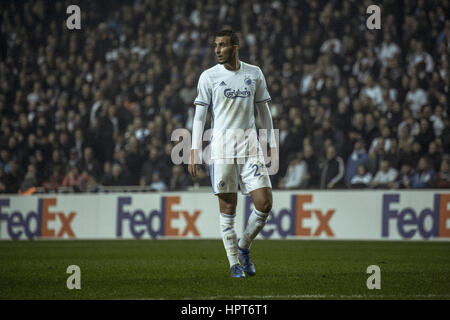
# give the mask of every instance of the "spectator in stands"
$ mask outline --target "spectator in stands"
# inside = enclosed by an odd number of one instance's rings
[[[429,186],[429,183],[432,178],[435,174],[435,171],[430,167],[429,162],[427,157],[423,156],[418,161],[416,170],[412,178],[411,183],[411,187],[414,188],[425,188]]]
[[[397,131],[398,133],[402,132],[402,127],[407,125],[409,129],[409,132],[411,136],[415,136],[419,133],[420,129],[419,123],[416,120],[413,116],[412,112],[408,109],[404,109],[403,112],[403,120],[399,125]]]
[[[64,177],[65,171],[65,163],[64,159],[61,158],[61,153],[59,149],[53,149],[52,153],[51,154],[51,161],[48,161],[45,167],[45,179],[46,179],[53,175],[55,170],[59,171],[58,172],[58,177]],[[54,178],[56,177],[55,175]]]
[[[77,150],[74,148],[73,147],[70,151],[68,158],[67,164],[69,168],[76,166],[79,162],[80,159],[78,157]]]
[[[412,145],[412,147],[411,151],[408,156],[414,168],[416,167],[420,158],[423,154],[422,146],[421,145],[419,141],[415,140]]]
[[[354,115],[352,119],[352,123],[350,128],[348,132],[347,141],[349,143],[345,144],[351,149],[354,144],[357,140],[365,138],[364,137],[364,115],[363,113],[358,111]],[[348,154],[352,153],[350,151]]]
[[[318,188],[319,186],[319,170],[318,159],[314,153],[314,150],[310,143],[306,142],[309,140],[304,140],[306,143],[303,144],[303,156],[305,163],[306,161],[307,173],[307,177],[306,175],[307,183],[307,187],[310,188]]]
[[[35,134],[30,132],[28,135],[28,137],[26,143],[26,148],[24,152],[24,160],[30,162],[29,159],[34,155],[36,151],[39,147],[37,141],[36,135]],[[24,167],[25,167],[25,163],[20,164]]]
[[[440,137],[445,127],[444,124],[444,120],[446,117],[444,113],[444,108],[439,103],[435,108],[434,113],[431,115],[429,119],[432,123],[433,128],[435,136]]]
[[[100,165],[98,160],[94,158],[93,148],[91,147],[85,147],[84,152],[82,160],[78,163],[79,172],[81,172],[85,171],[91,175],[96,179],[101,176],[100,175],[101,173],[100,169]]]
[[[52,167],[52,172],[49,178],[47,179],[43,182],[43,187],[47,189],[54,190],[62,186],[62,181],[63,183],[64,176],[59,166],[54,166],[56,167]]]
[[[369,112],[365,114],[364,121],[364,127],[363,138],[366,143],[365,144],[365,145],[370,146],[373,140],[378,136],[379,136],[379,132],[378,127],[377,127],[375,122],[374,115],[370,112]]]
[[[420,120],[420,127],[419,132],[416,138],[417,140],[421,145],[421,150],[425,151],[429,150],[428,149],[429,144],[433,141],[435,137],[434,132],[431,125],[429,120],[427,118],[423,117]]]
[[[101,182],[102,186],[103,184],[104,186],[107,181],[108,178],[109,180],[112,173],[112,169],[111,162],[106,161],[103,166],[103,172]]]
[[[104,180],[103,184],[106,186],[124,186],[128,185],[127,177],[126,177],[120,164],[116,163],[112,164],[111,174]]]
[[[81,191],[84,192],[97,192],[98,190],[98,183],[96,179],[86,171],[83,171],[81,174],[83,183],[80,186]]]
[[[370,98],[373,105],[377,108],[381,108],[383,102],[382,89],[380,85],[375,82],[373,75],[370,75],[367,80],[366,85],[362,90],[361,93],[362,96],[366,96]]]
[[[367,152],[364,147],[364,142],[361,138],[355,142],[353,151],[349,157],[347,161],[345,177],[345,181],[347,185],[351,182],[352,178],[358,173],[360,165],[366,166],[368,160],[368,156]],[[366,170],[365,168],[364,166],[364,170]]]
[[[152,181],[150,185],[150,187],[153,191],[157,191],[161,192],[163,191],[167,191],[167,187],[163,180],[162,180],[158,171],[154,171],[152,175]]]
[[[197,176],[194,178],[193,179],[194,186],[200,187],[204,187],[208,186],[208,188],[211,184],[210,178],[209,177],[207,173],[203,167],[200,167],[198,171],[197,172]]]
[[[301,129],[294,125],[289,125],[288,119],[280,119],[280,134],[279,138],[280,150],[280,154],[291,154],[294,152],[298,152],[299,148],[299,142],[303,139]],[[280,157],[280,174],[284,175],[287,169],[289,163],[287,158]],[[297,122],[301,124],[302,120],[299,114],[295,113],[295,118]]]
[[[398,168],[399,166],[400,161],[399,158],[400,153],[398,147],[397,139],[391,137],[388,149],[385,153],[385,158],[388,159],[391,164],[394,168]]]
[[[83,182],[82,176],[79,174],[78,169],[76,166],[71,166],[73,167],[70,167],[68,172],[64,178],[62,184],[63,187],[79,187]]]
[[[385,146],[384,139],[381,137],[375,139],[379,140],[377,143],[373,144],[374,146],[373,150],[369,151],[367,165],[368,171],[374,174],[378,171],[380,164],[381,160],[385,157],[386,153],[384,149],[384,144]]]
[[[8,173],[10,170],[9,164],[10,158],[9,152],[6,148],[0,150],[0,169],[2,169],[4,173]]]
[[[138,185],[139,183],[140,171],[142,166],[143,158],[139,149],[138,139],[135,137],[131,137],[127,146],[128,147],[126,153],[125,159],[126,167],[128,168],[129,182],[132,185]]]
[[[29,189],[38,185],[38,182],[36,172],[36,166],[30,163],[28,166],[27,171],[25,174],[24,180],[22,182],[20,186],[20,190],[23,192]]]
[[[46,166],[45,161],[42,150],[38,149],[35,153],[33,157],[33,163],[36,167],[37,173],[36,172],[37,178],[38,186],[42,185],[43,180],[44,182],[45,176],[45,168]]]
[[[320,189],[329,189],[338,188],[343,186],[345,170],[344,162],[342,158],[336,154],[335,146],[329,145],[326,150],[326,159],[323,163],[321,173]]]
[[[367,188],[370,184],[372,180],[372,174],[366,170],[366,168],[364,164],[359,164],[357,169],[357,173],[353,176],[352,177],[349,183],[350,187],[353,188]]]
[[[428,102],[427,95],[426,91],[419,87],[417,77],[416,79],[415,77],[411,79],[410,84],[410,89],[406,95],[406,102],[412,112],[412,114],[416,119],[419,115],[422,107]]]
[[[341,130],[341,132],[345,135],[343,136],[347,136],[351,123],[351,116],[349,110],[348,104],[344,101],[340,101],[338,104],[337,110],[337,114],[335,116],[335,125],[337,129]]]
[[[69,159],[70,155],[70,151],[72,147],[72,142],[71,142],[67,133],[68,132],[61,132],[58,138],[58,142],[59,148],[62,154],[62,158],[65,159]]]
[[[4,180],[5,178],[5,174],[3,168],[0,167],[0,193],[6,193],[6,188]]]
[[[383,34],[383,41],[378,52],[378,57],[381,62],[383,67],[387,66],[388,65],[388,61],[393,58],[397,55],[401,53],[401,49],[400,48],[396,43],[392,41],[392,37],[390,32],[386,30]]]
[[[306,184],[307,178],[307,164],[302,158],[301,154],[296,154],[289,163],[286,174],[279,182],[279,189],[298,189],[302,187]]]
[[[170,191],[177,191],[182,190],[187,187],[190,183],[188,175],[184,172],[184,168],[180,165],[176,165],[172,167],[172,174],[170,179],[169,188]]]
[[[413,140],[414,142],[414,137],[410,135],[410,129],[408,125],[402,126],[399,133],[398,132],[399,138],[398,136],[399,142],[399,149],[402,150],[410,150],[412,146]]]
[[[429,54],[424,50],[422,41],[414,39],[412,39],[410,43],[410,51],[406,58],[408,63],[408,67],[409,71],[415,68],[422,63],[424,64],[425,68],[424,72],[431,73],[434,66],[434,62],[430,54]]]
[[[74,147],[77,152],[77,155],[78,159],[82,159],[83,155],[83,151],[88,147],[88,143],[83,135],[83,132],[81,128],[79,128],[75,130],[74,139]]]
[[[143,163],[140,175],[140,185],[143,186],[151,184],[153,173],[154,171],[158,171],[162,179],[166,182],[165,178],[171,175],[163,172],[168,169],[166,164],[161,161],[161,155],[156,147],[151,147],[149,152],[148,157]]]
[[[390,101],[390,104],[387,105],[387,109],[386,114],[389,122],[389,126],[393,129],[393,132],[396,132],[398,127],[403,120],[402,109],[402,108],[401,104],[397,101]]]
[[[396,180],[396,187],[402,189],[410,189],[411,187],[411,181],[413,177],[414,173],[414,171],[412,167],[408,161],[406,161],[402,163],[400,172]]]
[[[387,188],[391,189],[396,185],[394,184],[398,174],[397,170],[391,166],[390,162],[386,159],[382,159],[380,163],[380,168],[375,175],[370,185],[373,188]]]
[[[442,153],[440,149],[441,149],[438,145],[437,141],[435,140],[436,141],[431,141],[428,146],[428,151],[426,155],[430,160],[431,164],[431,168],[436,172],[438,172],[442,163]]]
[[[434,175],[432,179],[429,183],[430,187],[434,188],[438,188],[449,189],[450,187],[450,170],[449,159],[447,158],[443,158],[441,162],[440,168],[438,172]]]

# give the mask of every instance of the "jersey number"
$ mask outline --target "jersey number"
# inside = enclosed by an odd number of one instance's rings
[[[254,177],[255,175],[255,177],[260,175],[260,173],[258,171],[259,168],[257,164],[253,164],[251,168],[255,168]]]

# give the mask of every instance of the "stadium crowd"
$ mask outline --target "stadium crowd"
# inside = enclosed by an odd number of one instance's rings
[[[96,186],[149,186],[155,190],[182,190],[192,185],[210,186],[208,169],[205,165],[195,181],[188,175],[186,165],[174,165],[171,160],[172,148],[178,141],[171,141],[171,134],[177,127],[191,130],[197,82],[201,71],[216,64],[212,45],[214,33],[227,26],[238,31],[241,37],[240,57],[243,61],[260,66],[265,75],[272,100],[271,109],[275,127],[280,129],[280,171],[271,177],[274,188],[288,189],[299,188],[450,188],[449,60],[450,54],[450,1],[386,0],[377,3],[381,10],[381,29],[368,30],[366,9],[373,1],[296,1],[179,0],[91,1],[6,1],[0,3],[0,193],[17,193],[39,186],[50,190],[67,185],[78,191],[96,190]],[[81,8],[81,30],[68,30],[66,7],[75,3]]]

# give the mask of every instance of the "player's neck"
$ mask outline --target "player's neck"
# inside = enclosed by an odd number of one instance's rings
[[[238,57],[235,58],[237,59],[232,59],[234,60],[224,64],[224,67],[228,70],[232,71],[236,71],[240,69],[241,63]]]

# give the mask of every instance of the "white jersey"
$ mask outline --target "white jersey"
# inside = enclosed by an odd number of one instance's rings
[[[256,139],[255,108],[255,103],[263,102],[271,100],[263,73],[259,67],[241,61],[239,70],[233,71],[226,69],[224,65],[218,64],[213,67],[206,70],[201,74],[198,84],[198,94],[193,104],[211,107],[212,120],[211,151],[211,159],[238,158],[249,156],[261,155],[261,148]]]

